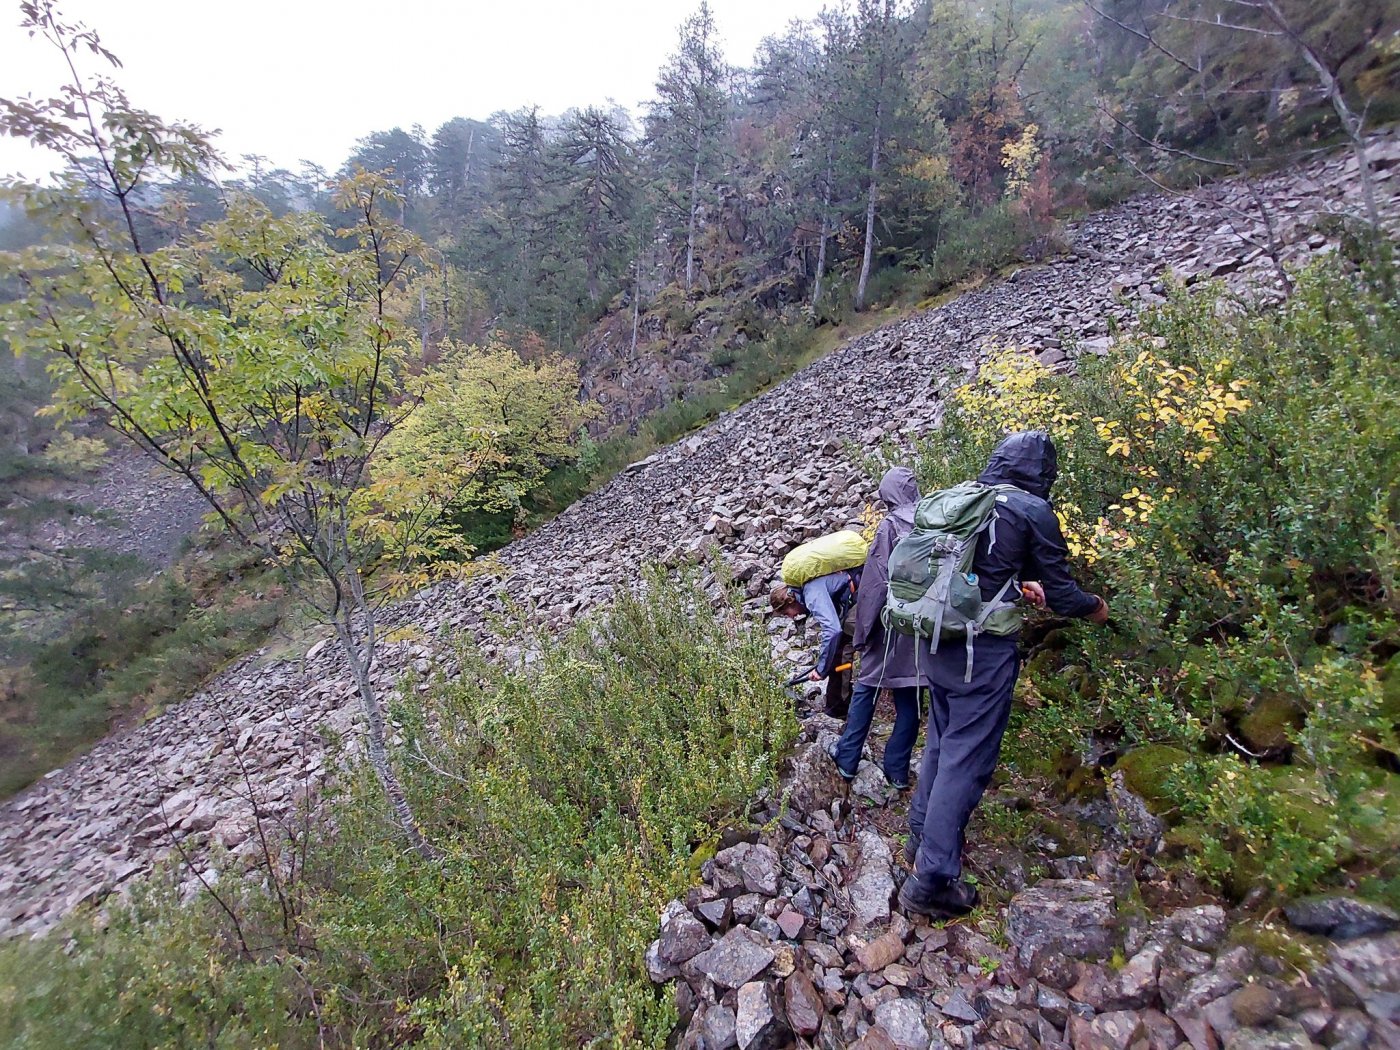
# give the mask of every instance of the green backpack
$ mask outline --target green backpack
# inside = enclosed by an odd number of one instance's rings
[[[887,630],[929,640],[935,653],[941,640],[952,637],[964,637],[968,655],[965,681],[971,681],[974,639],[978,634],[1009,635],[1020,629],[1024,611],[1015,601],[1020,595],[1016,580],[1010,578],[990,601],[983,602],[977,576],[970,571],[979,535],[990,528],[995,543],[996,504],[1013,485],[990,486],[971,481],[931,494],[917,504],[913,529],[894,547],[889,559],[887,601],[881,618]]]

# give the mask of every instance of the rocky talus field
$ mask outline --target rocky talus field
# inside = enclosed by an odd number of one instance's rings
[[[987,877],[1012,894],[996,936],[972,923],[938,928],[891,913],[892,894],[908,870],[901,859],[903,798],[887,795],[868,764],[852,786],[835,779],[823,751],[840,725],[810,712],[785,782],[791,804],[766,803],[771,830],[736,835],[706,867],[704,884],[666,910],[647,961],[655,979],[675,983],[687,1047],[919,1047],[1231,1048],[1400,1046],[1400,933],[1378,932],[1322,944],[1304,977],[1231,933],[1227,911],[1160,882],[1150,859],[1160,829],[1126,790],[1053,814],[1075,832],[1076,853],[1050,835],[984,859]],[[644,563],[723,558],[758,612],[782,554],[796,543],[857,518],[874,494],[855,458],[885,441],[904,445],[938,424],[942,396],[993,347],[1015,343],[1053,366],[1105,349],[1142,306],[1160,301],[1169,281],[1219,278],[1253,294],[1277,294],[1252,190],[1232,180],[1188,196],[1143,195],[1066,228],[1067,252],[861,337],[694,435],[632,466],[541,529],[499,552],[489,572],[424,591],[391,612],[396,630],[375,671],[383,687],[447,661],[445,638],[472,631],[491,657],[520,658],[514,646],[490,636],[488,624],[506,608],[522,607],[546,629],[560,630],[638,579]],[[295,660],[253,653],[186,702],[113,739],[0,805],[0,935],[40,934],[78,906],[118,891],[171,855],[176,840],[201,865],[211,842],[226,848],[234,864],[253,851],[251,808],[283,815],[316,788],[327,762],[323,731],[356,740],[357,701],[334,644],[321,640]],[[1318,220],[1358,204],[1354,159],[1343,154],[1256,181],[1289,264],[1335,249]],[[1400,228],[1400,137],[1380,136],[1370,150],[1388,225]],[[1295,915],[1304,929],[1383,932],[1394,916],[1337,912]],[[775,662],[785,671],[807,658],[810,642],[785,621],[770,625]]]

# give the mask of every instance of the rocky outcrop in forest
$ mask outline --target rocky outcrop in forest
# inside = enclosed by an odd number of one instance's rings
[[[1220,278],[1267,293],[1275,286],[1271,260],[1258,242],[1266,237],[1250,190],[1227,181],[1188,197],[1143,195],[1067,228],[1067,253],[860,338],[701,431],[640,462],[536,532],[501,551],[487,573],[424,591],[392,611],[398,640],[386,645],[375,674],[389,688],[408,671],[430,672],[453,631],[477,634],[488,656],[512,658],[512,644],[487,635],[488,618],[512,605],[524,606],[545,627],[559,630],[636,579],[642,563],[720,556],[757,604],[783,553],[795,543],[857,516],[873,493],[851,455],[886,440],[904,444],[937,424],[942,396],[991,344],[1017,343],[1052,365],[1103,349],[1141,306],[1158,301],[1169,281]],[[325,731],[353,738],[357,714],[352,685],[333,644],[322,641],[294,661],[254,653],[188,701],[103,744],[0,806],[0,934],[42,932],[81,903],[99,900],[170,856],[176,842],[201,865],[214,842],[238,859],[252,852],[250,813],[285,814],[316,788],[326,764]],[[1354,197],[1355,160],[1339,156],[1259,180],[1254,188],[1269,208],[1284,260],[1295,263],[1334,247],[1318,221]],[[830,877],[852,887],[868,875],[884,887],[880,868],[860,865],[862,834],[874,854],[879,831],[846,824]],[[1379,138],[1371,149],[1390,224],[1400,221],[1394,178],[1400,167],[1400,138]],[[774,656],[784,666],[797,661],[802,644],[784,623],[774,627]],[[873,1012],[914,1020],[899,991],[878,996]],[[900,930],[901,952],[884,965],[910,965],[908,931]],[[1134,1045],[1141,1031],[1132,1027],[1102,1045]],[[821,964],[840,973],[848,966],[844,955]]]

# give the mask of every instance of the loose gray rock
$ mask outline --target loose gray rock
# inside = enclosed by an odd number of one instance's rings
[[[1094,958],[1109,955],[1119,938],[1116,905],[1113,894],[1100,884],[1084,880],[1044,880],[1014,896],[1007,909],[1006,933],[1018,961],[1029,969],[1048,956]]]
[[[954,990],[940,1005],[941,1012],[951,1019],[969,1024],[974,1024],[982,1020],[981,1016],[968,1000],[961,990]]]
[[[694,1027],[698,1021],[698,1030],[703,1039],[703,1047],[708,1050],[712,1047],[716,1050],[733,1050],[738,1046],[736,1013],[722,1004],[711,1004],[691,1022]]]
[[[1223,909],[1217,905],[1205,905],[1198,907],[1179,909],[1168,917],[1153,924],[1150,930],[1151,938],[1160,942],[1177,941],[1200,951],[1214,951],[1223,941],[1227,927],[1226,917]]]
[[[1224,1042],[1224,1050],[1315,1050],[1315,1045],[1301,1026],[1288,1018],[1280,1018],[1270,1028],[1239,1028]]]
[[[1070,1041],[1075,1050],[1128,1050],[1143,1033],[1142,1019],[1137,1013],[1128,1011],[1101,1014],[1091,1019],[1074,1016],[1070,1018],[1069,1027]]]
[[[750,982],[739,988],[736,1027],[736,1037],[740,1050],[779,1050],[790,1042],[791,1032],[783,1016],[771,986],[765,982]]]
[[[897,998],[883,1003],[876,1007],[873,1013],[875,1025],[887,1035],[897,1050],[927,1050],[930,1037],[921,1008],[911,999]]]
[[[719,986],[726,988],[738,988],[749,982],[774,961],[775,953],[768,947],[755,941],[755,935],[746,929],[734,928],[711,948],[688,961],[689,965]]]
[[[1304,932],[1342,940],[1385,933],[1400,929],[1400,915],[1388,907],[1357,898],[1338,896],[1314,896],[1293,901],[1284,906],[1285,915],[1292,926]]]
[[[679,902],[672,902],[662,922],[659,953],[662,959],[673,964],[683,963],[709,948],[714,942],[703,924],[699,921]]]
[[[895,891],[890,850],[882,837],[874,829],[864,828],[858,834],[859,859],[854,880],[848,889],[852,909],[851,928],[857,931],[890,920],[890,903]]]

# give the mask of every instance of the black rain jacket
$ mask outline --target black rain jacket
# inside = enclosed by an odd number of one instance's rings
[[[1069,575],[1067,547],[1057,518],[1047,498],[1057,475],[1057,455],[1052,439],[1041,430],[1011,434],[998,445],[978,481],[988,484],[1015,486],[1016,490],[998,496],[997,521],[980,537],[973,562],[984,602],[992,600],[1010,577],[1022,581],[1038,581],[1044,589],[1048,607],[1057,614],[1070,617],[1086,617],[1098,608],[1098,599],[1082,590]]]

